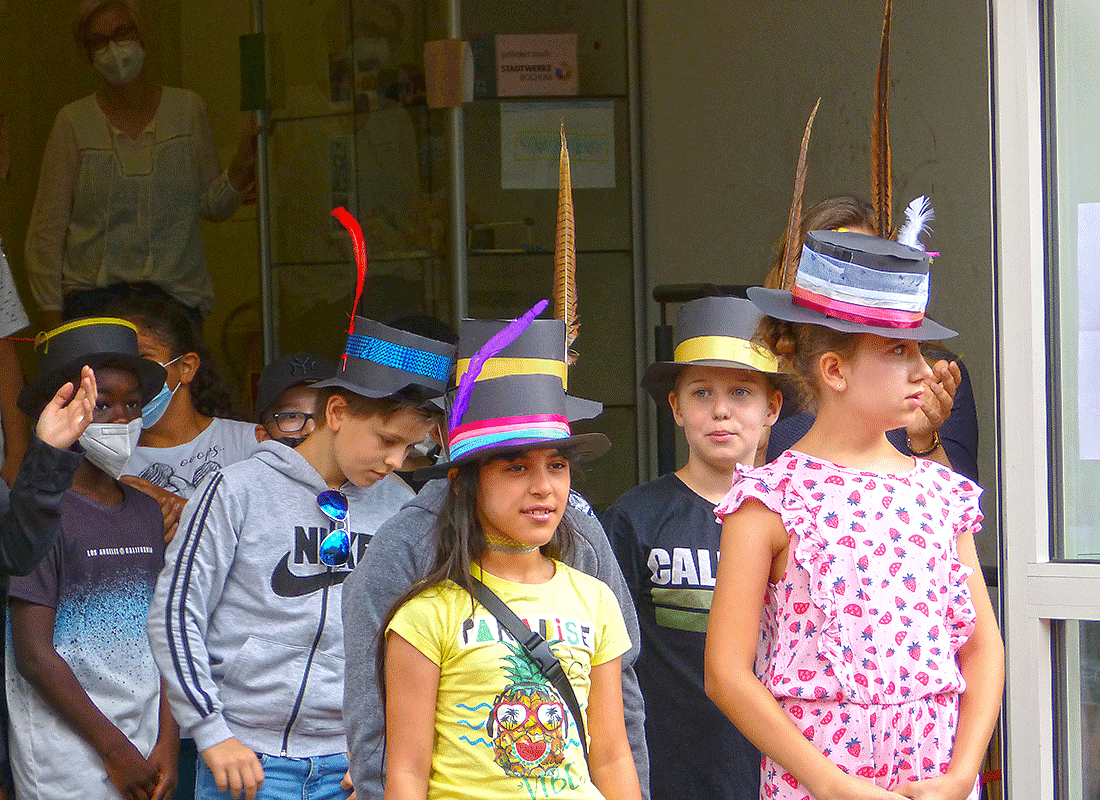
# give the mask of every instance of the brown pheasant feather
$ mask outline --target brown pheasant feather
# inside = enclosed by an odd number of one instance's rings
[[[872,136],[872,194],[877,236],[889,238],[892,232],[892,188],[891,153],[889,131],[889,47],[892,0],[887,0],[884,18],[880,50],[880,58],[876,80],[875,101]]]
[[[559,160],[559,191],[555,245],[555,265],[553,294],[554,316],[565,323],[565,342],[567,353],[567,362],[570,366],[576,361],[577,353],[570,348],[578,336],[576,276],[575,222],[572,198],[569,158],[563,124],[561,131],[561,148]]]
[[[807,153],[813,123],[820,104],[819,97],[807,122],[802,140],[796,173],[793,198],[789,214],[788,223],[785,239],[785,250],[783,267],[780,278],[780,289],[789,289],[794,280],[795,272],[794,266],[799,255],[797,244],[800,232],[803,192],[807,168]]]

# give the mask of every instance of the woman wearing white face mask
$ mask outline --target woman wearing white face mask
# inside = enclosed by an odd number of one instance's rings
[[[255,126],[250,119],[229,169],[220,171],[209,120],[202,99],[189,90],[158,86],[146,76],[146,44],[133,0],[85,0],[81,5],[75,34],[85,60],[103,77],[99,91],[60,110],[45,149],[36,200],[26,240],[26,256],[33,294],[45,313],[45,325],[99,313],[115,298],[134,296],[170,297],[187,306],[196,325],[213,308],[214,300],[198,220],[225,220],[237,209],[255,173]]]

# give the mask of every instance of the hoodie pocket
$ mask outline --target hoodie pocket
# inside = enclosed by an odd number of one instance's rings
[[[289,720],[309,661],[309,648],[251,636],[232,661],[220,686],[226,717],[244,726],[283,732]],[[310,663],[308,680],[294,727],[296,732],[317,735],[335,735],[343,732],[342,716],[344,659],[318,650]]]
[[[253,636],[246,642],[233,660],[223,679],[220,689],[226,717],[245,726],[282,731],[289,717],[307,662],[309,648],[289,645]]]

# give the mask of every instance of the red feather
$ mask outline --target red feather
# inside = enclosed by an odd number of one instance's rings
[[[343,207],[338,207],[332,211],[332,215],[345,227],[352,238],[357,269],[356,292],[348,331],[349,335],[353,332],[358,303],[361,296],[368,268],[368,259],[365,240],[360,225],[353,215]]]

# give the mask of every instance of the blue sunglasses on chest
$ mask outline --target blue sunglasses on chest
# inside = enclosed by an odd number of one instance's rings
[[[341,566],[347,563],[350,553],[351,540],[349,522],[349,508],[347,496],[341,490],[326,490],[317,495],[318,508],[334,523],[334,528],[320,541],[319,558],[322,563],[329,567]]]

